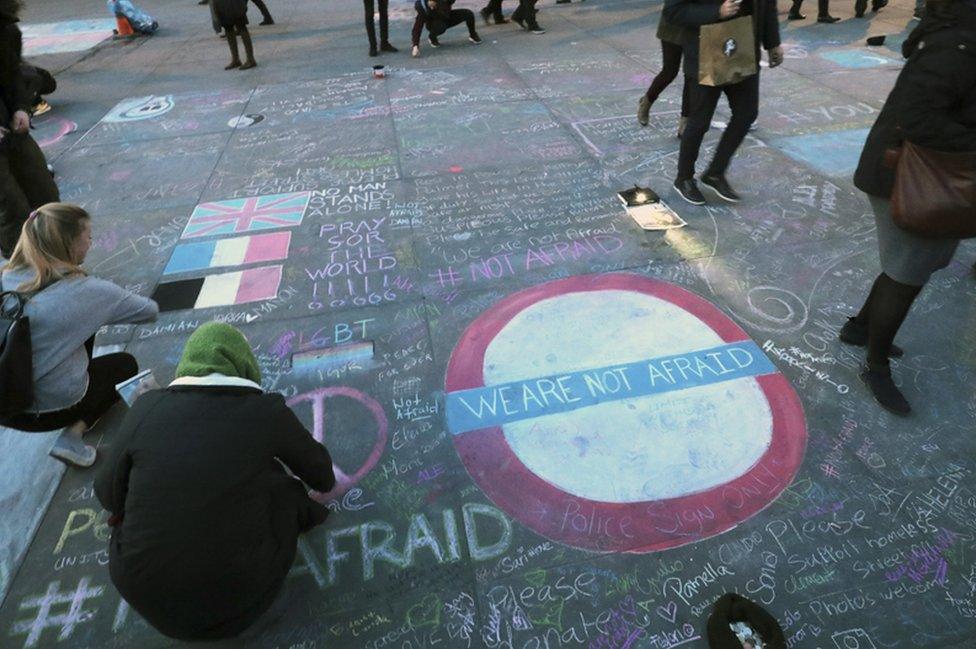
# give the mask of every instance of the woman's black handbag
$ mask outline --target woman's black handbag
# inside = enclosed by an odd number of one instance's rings
[[[0,416],[11,416],[26,411],[33,404],[33,376],[31,339],[29,318],[23,313],[29,298],[14,291],[0,292]]]

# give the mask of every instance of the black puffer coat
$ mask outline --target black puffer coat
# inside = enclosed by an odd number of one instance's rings
[[[854,178],[855,185],[867,194],[887,198],[891,196],[894,183],[894,170],[884,165],[885,150],[906,140],[918,145],[941,151],[976,151],[976,0],[956,1],[940,14],[928,13],[902,46],[908,60],[867,138]]]

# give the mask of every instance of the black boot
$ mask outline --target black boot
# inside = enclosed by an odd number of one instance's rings
[[[869,389],[875,399],[883,408],[896,415],[903,416],[910,414],[911,410],[910,404],[893,381],[889,365],[886,364],[878,367],[865,366],[860,375],[861,379]]]
[[[257,64],[254,57],[252,42],[248,31],[244,26],[240,30],[241,39],[243,43],[246,57],[244,63],[240,66],[242,70],[250,69],[256,67]]]
[[[231,27],[226,29],[225,30],[226,38],[232,57],[231,62],[223,69],[229,70],[241,67],[241,62],[239,57],[239,53],[236,35],[236,28]]]
[[[799,12],[802,5],[803,0],[794,0],[791,8],[788,15],[788,20],[802,20],[807,17]]]

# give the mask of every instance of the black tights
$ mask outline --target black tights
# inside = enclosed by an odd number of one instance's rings
[[[377,45],[374,20],[374,16],[376,7],[373,0],[363,0],[364,4],[365,20],[365,24],[368,37],[371,48],[376,49]],[[377,0],[378,7],[380,16],[379,20],[380,28],[380,43],[388,43],[388,0]]]
[[[268,9],[263,0],[250,0],[258,9],[262,16],[263,20],[269,22],[274,21]]]
[[[661,70],[652,81],[646,93],[647,98],[652,105],[659,96],[676,78],[680,70],[683,52],[683,46],[661,40],[663,58]],[[688,104],[689,84],[684,82],[682,92],[681,117],[688,117]]]
[[[855,319],[856,323],[868,326],[868,343],[867,362],[870,369],[887,368],[889,351],[896,335],[922,287],[903,284],[882,273],[876,278],[868,297]]]

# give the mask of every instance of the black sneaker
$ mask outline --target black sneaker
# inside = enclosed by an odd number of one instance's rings
[[[838,22],[842,19],[828,15],[825,16],[818,16],[817,21],[819,23],[823,23],[830,24]]]
[[[474,44],[481,44],[482,40],[480,36],[476,33],[469,35],[469,41]]]
[[[572,1],[570,0],[556,0],[556,4],[568,4]]]
[[[533,34],[540,35],[545,34],[546,30],[536,23],[534,25],[530,25],[528,28]]]
[[[678,180],[674,182],[673,187],[684,200],[693,205],[705,205],[706,201],[704,196],[699,189],[696,182],[692,177],[688,179]]]
[[[270,17],[263,19],[259,24],[259,25],[263,26],[267,26],[274,25],[275,21]]]
[[[855,318],[850,317],[840,330],[838,338],[843,342],[852,346],[863,347],[867,345],[868,341],[868,325],[857,322]],[[896,345],[892,344],[889,349],[888,357],[899,358],[904,355],[904,350]]]
[[[890,367],[877,368],[873,369],[865,365],[859,377],[869,389],[877,402],[886,410],[900,416],[907,416],[911,411],[911,406],[905,397],[894,383],[891,374]]]
[[[434,36],[429,35],[428,40],[431,46],[432,47],[436,48],[440,46],[438,39]]]
[[[380,47],[381,51],[391,53],[396,53],[400,51],[396,48],[388,42],[383,42]]]
[[[704,173],[700,178],[701,183],[708,187],[724,200],[731,203],[737,203],[741,201],[741,197],[734,191],[722,175]]]
[[[806,16],[794,11],[790,11],[788,15],[788,21],[797,21],[806,19]]]

